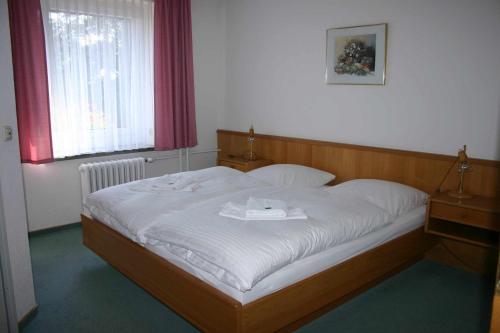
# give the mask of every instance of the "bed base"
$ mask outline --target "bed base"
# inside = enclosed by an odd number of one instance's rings
[[[206,332],[233,332],[237,333],[256,332],[289,332],[301,326],[404,268],[422,257],[435,243],[434,238],[424,234],[423,227],[411,232],[283,289],[244,305],[118,233],[97,220],[82,215],[83,235],[83,243],[107,262],[198,328]]]

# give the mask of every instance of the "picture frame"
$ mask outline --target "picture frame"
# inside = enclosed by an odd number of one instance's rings
[[[386,77],[387,30],[387,23],[366,25],[336,28],[331,28],[326,31],[326,69],[325,78],[327,84],[370,85],[384,85]]]

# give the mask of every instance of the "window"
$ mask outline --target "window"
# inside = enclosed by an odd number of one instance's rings
[[[42,0],[48,69],[51,126],[54,158],[101,152],[107,152],[152,147],[154,143],[153,84],[153,2],[149,0],[104,0],[94,1]]]

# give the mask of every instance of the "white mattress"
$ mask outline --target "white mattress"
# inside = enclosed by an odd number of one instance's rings
[[[290,264],[263,279],[247,292],[242,292],[220,281],[210,274],[201,270],[158,246],[146,245],[147,249],[174,264],[185,271],[193,275],[243,304],[246,304],[284,288],[294,283],[334,266],[351,258],[416,229],[423,226],[425,218],[425,206],[421,206],[400,217],[390,224],[361,238],[342,244]],[[121,234],[130,239],[136,238],[129,231],[118,223],[108,214],[100,211],[99,220]]]

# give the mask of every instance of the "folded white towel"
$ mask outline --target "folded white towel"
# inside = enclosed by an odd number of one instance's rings
[[[301,208],[296,208],[288,209],[285,202],[279,200],[259,199],[250,198],[245,205],[240,205],[230,202],[225,204],[219,214],[221,216],[227,217],[235,219],[248,221],[251,220],[284,220],[307,219],[307,216]]]
[[[287,216],[287,206],[285,202],[280,200],[266,199],[258,199],[250,197],[246,203],[245,212],[245,217],[252,219],[256,219],[268,217],[283,218]]]
[[[287,212],[282,210],[270,209],[265,211],[257,210],[246,210],[245,213],[245,217],[249,219],[275,218],[277,219],[281,218],[285,218],[287,216]]]

